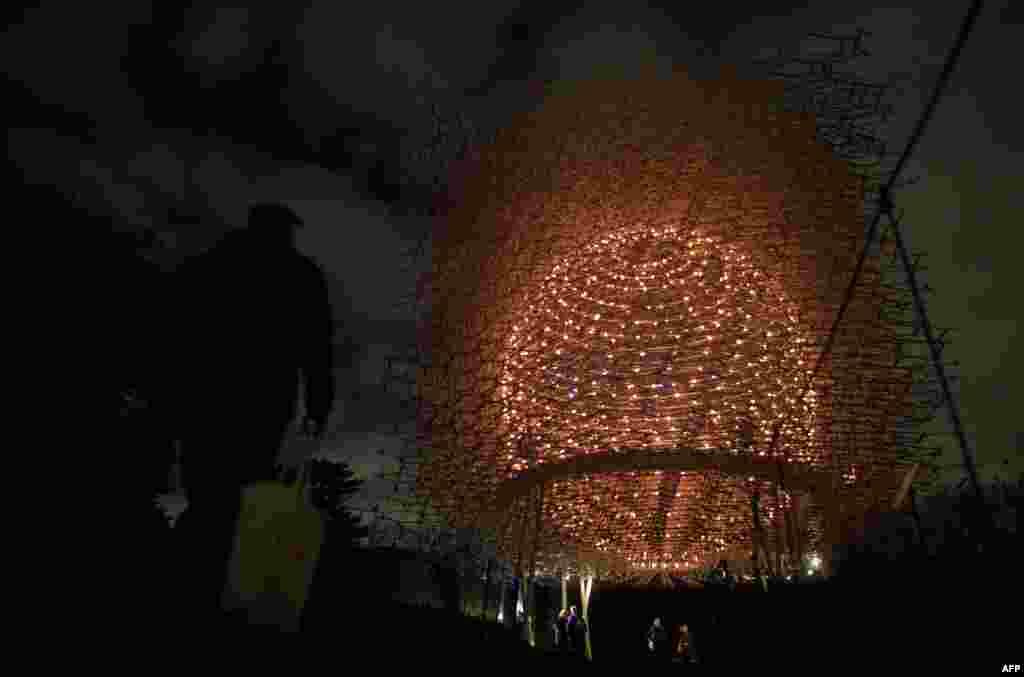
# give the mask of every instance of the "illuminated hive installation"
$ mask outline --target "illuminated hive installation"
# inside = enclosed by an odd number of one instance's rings
[[[419,349],[431,359],[419,378],[419,437],[425,455],[417,488],[454,526],[494,530],[503,556],[529,571],[577,570],[583,565],[617,571],[656,567],[686,569],[735,548],[751,548],[751,496],[760,495],[767,540],[779,538],[786,516],[803,504],[797,528],[787,524],[789,545],[798,529],[808,549],[823,539],[821,507],[831,501],[867,503],[896,488],[899,464],[907,459],[893,427],[909,411],[914,373],[895,358],[902,338],[886,319],[897,294],[882,282],[880,251],[869,257],[829,351],[824,350],[864,240],[864,187],[848,166],[815,141],[815,119],[780,111],[781,85],[746,81],[727,73],[714,82],[696,83],[679,74],[613,82],[590,82],[546,93],[540,104],[459,165],[432,241],[433,269],[420,288],[429,311]]]

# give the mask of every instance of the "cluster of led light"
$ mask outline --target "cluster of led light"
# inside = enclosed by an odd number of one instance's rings
[[[587,557],[618,568],[689,568],[720,552],[751,544],[751,494],[761,494],[767,539],[778,539],[793,498],[764,477],[727,476],[724,458],[768,456],[782,468],[830,469],[846,501],[860,500],[866,482],[886,483],[898,449],[891,422],[909,407],[912,374],[898,362],[898,334],[883,312],[893,296],[880,282],[878,256],[870,257],[828,355],[822,349],[849,282],[863,237],[861,193],[847,166],[814,140],[814,120],[779,112],[770,102],[780,94],[773,84],[747,83],[731,77],[709,84],[656,78],[591,84],[550,96],[454,169],[451,192],[432,239],[433,269],[420,287],[429,312],[420,349],[430,358],[419,377],[419,443],[424,452],[416,489],[455,526],[480,526],[506,485],[537,470],[612,450],[687,450],[703,459],[694,472],[617,472],[583,477],[568,475],[524,491],[505,511],[497,532],[501,555],[525,568],[571,570]],[[804,543],[813,548],[821,536],[820,506],[811,506]]]
[[[787,434],[779,450],[795,450],[794,458],[810,461],[810,445],[790,438],[798,429],[813,437],[814,392],[803,398],[810,358],[799,322],[800,310],[773,279],[762,273],[739,247],[679,226],[611,233],[557,264],[536,293],[524,298],[507,344],[501,379],[505,456],[511,474],[535,464],[611,448],[683,448],[736,451],[767,448],[777,423]]]

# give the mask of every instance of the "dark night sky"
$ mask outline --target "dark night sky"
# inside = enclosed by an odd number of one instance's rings
[[[650,60],[699,70],[723,61],[740,61],[813,31],[847,30],[859,25],[873,32],[862,75],[902,84],[891,141],[902,143],[919,115],[967,10],[967,3],[908,2],[897,8],[873,2],[758,2],[760,15],[749,15],[747,2],[674,3],[669,11],[641,3],[465,2],[414,3],[379,0],[348,14],[345,3],[318,0],[302,10],[289,3],[254,3],[253,9],[178,10],[136,0],[93,4],[44,2],[4,36],[7,75],[23,86],[13,108],[21,117],[9,132],[9,152],[30,181],[77,191],[92,208],[107,213],[120,230],[154,229],[174,252],[199,252],[227,228],[241,225],[247,202],[257,197],[287,201],[308,220],[300,243],[330,274],[340,341],[339,398],[330,451],[354,459],[364,473],[373,476],[400,446],[388,429],[396,410],[379,388],[384,355],[409,340],[409,321],[395,308],[413,277],[400,271],[402,250],[428,225],[389,206],[385,187],[402,166],[398,151],[421,145],[430,131],[430,104],[464,112],[483,127],[499,124],[505,112],[530,103],[523,82],[534,77],[570,80],[602,70],[624,71]],[[962,363],[959,391],[963,415],[986,477],[1005,458],[1013,458],[1014,475],[1022,469],[1024,434],[1017,413],[1024,350],[1017,335],[1021,199],[1021,110],[1008,75],[1022,35],[1020,2],[987,2],[943,103],[906,174],[922,179],[896,196],[907,212],[906,232],[911,249],[927,252],[927,280],[938,292],[929,305],[934,323],[956,329],[948,355]],[[167,225],[163,216],[172,203],[202,217],[200,225]]]

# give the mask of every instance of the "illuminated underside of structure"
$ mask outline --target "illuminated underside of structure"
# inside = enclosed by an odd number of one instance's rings
[[[419,440],[424,453],[417,489],[453,526],[493,530],[502,557],[528,572],[687,569],[733,551],[752,551],[752,513],[765,521],[763,544],[770,549],[809,552],[830,540],[821,518],[827,506],[866,506],[895,492],[912,456],[895,431],[911,410],[914,369],[898,359],[904,337],[891,320],[900,293],[881,274],[885,245],[870,254],[852,294],[846,295],[864,239],[864,180],[815,138],[815,118],[782,111],[782,85],[725,75],[712,83],[654,74],[626,82],[591,82],[548,93],[539,105],[459,164],[432,242],[433,269],[421,286],[422,301],[430,310],[419,349],[431,359],[419,375]],[[837,332],[829,339],[843,301],[848,303]]]

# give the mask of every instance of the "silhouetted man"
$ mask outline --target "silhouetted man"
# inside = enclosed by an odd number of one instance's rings
[[[294,248],[294,231],[302,223],[292,210],[280,205],[266,204],[250,207],[248,228],[228,235],[216,248],[185,265],[180,271],[182,302],[179,312],[178,402],[182,418],[182,469],[189,505],[179,524],[183,538],[186,590],[199,596],[191,601],[217,619],[240,508],[241,489],[247,484],[273,478],[275,461],[290,423],[294,420],[301,386],[307,416],[303,423],[308,432],[322,434],[333,403],[333,379],[331,371],[332,321],[325,277],[317,265]]]

